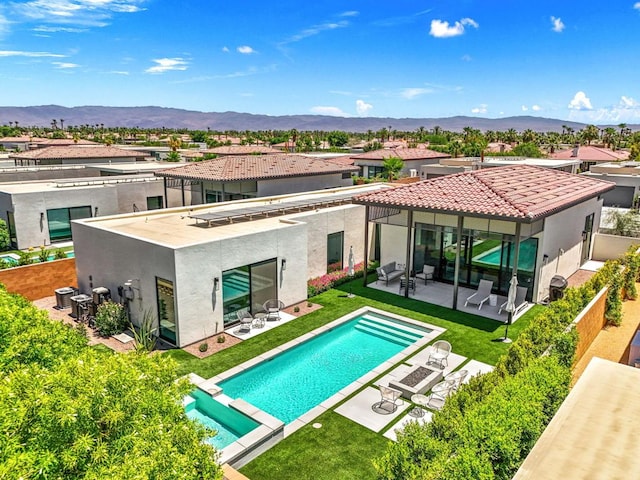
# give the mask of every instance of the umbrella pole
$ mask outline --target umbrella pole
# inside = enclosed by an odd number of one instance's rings
[[[508,319],[506,323],[505,333],[504,337],[501,341],[504,343],[511,343],[512,341],[508,336],[508,328],[512,321],[513,312],[508,312]]]

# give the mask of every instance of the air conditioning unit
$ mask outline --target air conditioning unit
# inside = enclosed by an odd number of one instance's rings
[[[417,177],[417,169],[410,169],[410,177]]]

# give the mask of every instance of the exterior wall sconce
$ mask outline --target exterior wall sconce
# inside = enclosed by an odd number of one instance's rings
[[[281,269],[282,271],[286,270],[286,258],[282,258],[281,263]]]
[[[219,290],[220,286],[220,281],[219,277],[214,277],[214,290],[217,291]]]
[[[44,221],[44,216],[45,216],[44,212],[40,212],[40,220],[41,222]]]
[[[98,207],[97,205],[94,209],[94,217],[97,217],[98,215]]]
[[[547,254],[544,254],[543,257],[543,265],[547,265],[549,257]]]

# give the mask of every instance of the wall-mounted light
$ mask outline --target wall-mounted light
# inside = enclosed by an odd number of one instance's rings
[[[547,254],[544,254],[543,257],[543,265],[547,265],[549,257]]]
[[[98,207],[97,205],[94,209],[94,217],[97,217],[98,215]]]
[[[286,270],[286,258],[282,258],[281,261],[281,269],[282,271]]]
[[[214,277],[214,290],[217,291],[219,290],[220,286],[220,281],[219,277]]]
[[[40,221],[44,221],[44,216],[45,216],[44,212],[40,212]]]
[[[582,240],[585,241],[587,240],[588,232],[583,230],[582,233]]]

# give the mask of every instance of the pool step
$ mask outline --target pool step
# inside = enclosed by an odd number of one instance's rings
[[[358,323],[353,327],[356,329],[377,337],[387,340],[400,345],[407,346],[411,345],[414,341],[402,338],[393,333],[388,333],[378,329],[367,326],[362,323]]]
[[[391,328],[381,323],[376,322],[366,319],[360,319],[359,324],[367,327],[371,329],[377,330],[385,333],[389,335],[395,336],[411,343],[415,342],[419,337],[409,332],[404,331]]]
[[[385,319],[370,315],[366,314],[362,316],[362,319],[384,325],[389,328],[395,330],[400,331],[411,334],[415,338],[421,338],[427,335],[429,332],[408,325],[402,324]]]

